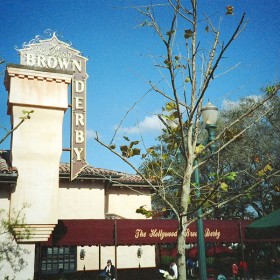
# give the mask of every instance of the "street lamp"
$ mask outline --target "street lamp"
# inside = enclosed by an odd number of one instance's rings
[[[202,207],[199,207],[197,214],[198,219],[197,220],[197,232],[198,252],[199,264],[200,280],[207,280],[206,257],[205,248],[204,231],[202,215]],[[207,143],[212,142],[215,138],[216,123],[218,115],[218,108],[209,102],[202,110],[202,116],[203,122],[208,133],[208,138]],[[195,180],[195,184],[197,189],[196,196],[199,200],[200,196],[200,185],[198,165],[198,161],[197,157],[194,161],[194,166],[196,167],[194,172]],[[212,154],[215,150],[215,145],[216,144],[212,143],[209,148]]]
[[[207,143],[209,143],[213,141],[215,139],[216,135],[216,124],[218,116],[218,108],[209,102],[208,102],[206,106],[203,108],[202,109],[202,116],[203,122],[208,133],[208,139]],[[216,146],[213,142],[213,144],[211,144],[209,148],[212,154],[215,150]]]

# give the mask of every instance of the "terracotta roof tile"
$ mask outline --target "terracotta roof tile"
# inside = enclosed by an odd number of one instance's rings
[[[101,168],[97,168],[92,166],[87,166],[79,175],[77,179],[81,178],[85,176],[88,177],[92,176],[93,177],[103,177],[106,179],[110,179],[111,176],[116,183],[118,182],[124,184],[124,183],[131,184],[146,184],[146,182],[139,176],[134,174],[130,174],[122,172],[111,170]],[[70,164],[68,163],[60,163],[60,174],[70,174]]]
[[[7,174],[18,173],[16,168],[11,166],[10,161],[10,151],[1,150],[0,153],[0,174]]]
[[[91,175],[94,176],[116,176],[118,177],[125,173],[105,169],[93,167],[88,165],[82,171],[79,176]],[[70,174],[70,164],[68,163],[60,163],[60,173],[63,173]]]

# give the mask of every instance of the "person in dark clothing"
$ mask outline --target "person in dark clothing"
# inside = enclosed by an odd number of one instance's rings
[[[271,273],[272,279],[275,278],[276,278],[280,277],[280,262],[278,261],[274,258],[273,257],[270,261],[271,267]]]
[[[115,269],[114,264],[113,266],[111,260],[108,260],[107,263],[106,268],[105,266],[104,271],[107,277],[108,275],[109,279],[114,280],[115,278]]]

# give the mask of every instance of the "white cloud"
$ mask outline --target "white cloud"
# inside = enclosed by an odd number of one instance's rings
[[[154,132],[160,133],[162,129],[162,124],[157,115],[153,115],[151,116],[147,116],[141,121],[136,125],[131,127],[123,127],[119,128],[119,132],[125,132],[129,134],[137,134],[152,133],[156,133]]]
[[[87,139],[94,139],[96,136],[96,132],[90,129],[86,131],[86,135]]]

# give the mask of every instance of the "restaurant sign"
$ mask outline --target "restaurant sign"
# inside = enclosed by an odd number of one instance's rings
[[[163,240],[167,238],[171,238],[173,237],[177,238],[177,232],[176,230],[172,231],[166,231],[159,228],[150,229],[148,232],[142,229],[137,228],[135,231],[135,237],[136,239],[147,238],[155,238],[161,240]],[[214,229],[206,228],[204,231],[204,236],[206,239],[209,238],[220,240],[219,239],[221,235],[221,231],[216,228]],[[197,238],[197,231],[193,231],[189,228],[187,228],[186,233],[186,235],[187,239],[196,238]]]
[[[117,241],[119,245],[132,244],[142,244],[173,243],[177,243],[178,231],[177,233],[178,223],[176,220],[150,220],[117,220],[117,235],[118,239]],[[204,220],[204,234],[205,242],[239,242],[243,237],[240,236],[244,221],[243,221],[241,226],[240,221],[234,220]],[[186,228],[186,243],[197,243],[197,226],[195,221]]]
[[[48,39],[44,39],[40,36],[35,36],[37,37],[28,43],[23,44],[23,49],[18,49],[20,56],[20,64],[37,68],[38,69],[48,69],[48,71],[55,70],[67,71],[68,72],[73,73],[72,82],[72,96],[71,129],[71,158],[70,162],[71,170],[71,180],[74,180],[87,165],[86,158],[86,81],[88,77],[86,70],[86,64],[87,58],[83,57],[80,52],[72,48],[70,44],[60,41],[54,32],[48,34],[50,38]]]

